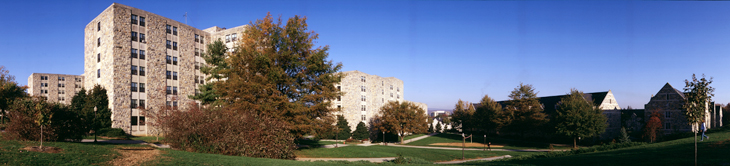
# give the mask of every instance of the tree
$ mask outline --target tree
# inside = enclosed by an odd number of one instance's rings
[[[454,126],[458,127],[463,131],[461,132],[467,132],[472,133],[476,127],[476,125],[474,115],[475,111],[476,111],[473,105],[469,102],[463,101],[460,98],[457,102],[453,111],[453,115],[452,115]]]
[[[369,132],[367,127],[365,123],[363,122],[359,122],[357,126],[355,131],[352,133],[352,137],[355,139],[360,140],[369,138]]]
[[[214,87],[226,109],[248,112],[265,115],[282,121],[295,136],[300,137],[306,134],[319,133],[330,130],[334,120],[332,114],[338,109],[330,107],[332,102],[341,94],[334,85],[340,82],[342,75],[339,71],[342,67],[341,63],[335,64],[331,61],[327,61],[329,46],[313,48],[318,35],[312,31],[307,32],[306,18],[295,16],[287,21],[286,25],[282,25],[280,18],[275,23],[269,13],[263,20],[258,20],[249,26],[242,38],[241,44],[225,61],[230,67],[221,71],[221,76],[228,79],[222,81],[214,82]]]
[[[481,100],[479,105],[476,109],[474,116],[476,124],[478,124],[478,128],[484,129],[488,133],[491,131],[495,131],[496,134],[498,131],[504,124],[508,123],[504,115],[501,105],[487,95],[485,95]]]
[[[438,124],[437,122],[436,128],[436,132],[441,133],[442,133],[443,126],[442,128],[443,124],[439,122]]]
[[[684,89],[686,98],[683,107],[684,111],[683,112],[686,118],[689,125],[693,127],[694,134],[695,154],[695,165],[697,165],[697,142],[696,137],[699,130],[699,123],[705,121],[706,117],[706,111],[709,110],[709,104],[712,100],[714,89],[710,84],[713,82],[711,76],[709,80],[705,78],[705,75],[703,74],[701,79],[696,78],[695,73],[692,76],[692,81],[685,80],[685,87]]]
[[[351,135],[351,130],[348,124],[350,123],[341,115],[338,115],[337,118],[337,122],[336,127],[337,125],[337,132],[338,130],[336,137],[337,135],[336,139],[348,139],[352,134]]]
[[[557,134],[573,138],[573,148],[577,149],[577,138],[585,138],[599,135],[604,132],[607,127],[607,118],[602,113],[603,111],[593,104],[593,101],[588,101],[583,97],[584,93],[576,89],[572,89],[569,95],[562,98],[556,110],[556,114],[552,120],[555,124],[556,134]]]
[[[427,124],[429,125],[428,128],[428,133],[434,133],[434,131],[432,123]]]
[[[25,86],[18,86],[17,82],[15,82],[15,77],[9,74],[9,71],[5,69],[5,67],[0,65],[0,124],[5,124],[7,119],[6,111],[9,107],[9,104],[13,102],[13,100],[24,97],[27,97],[25,90],[29,87]]]
[[[650,117],[646,124],[644,128],[644,132],[643,137],[649,140],[649,142],[653,142],[656,140],[658,133],[663,126],[662,123],[661,115],[658,110],[653,110],[651,113]]]
[[[403,138],[405,134],[414,133],[422,133],[427,131],[426,126],[427,120],[427,116],[424,110],[413,103],[406,101],[405,102],[391,101],[384,105],[381,109],[380,115],[376,117],[374,126],[380,130],[386,132],[399,134],[400,138],[400,142],[403,143]]]
[[[51,123],[51,119],[53,115],[54,112],[44,110],[45,108],[44,104],[46,104],[45,102],[41,102],[40,105],[38,105],[34,108],[38,110],[36,110],[35,121],[40,127],[40,136],[41,134],[40,142],[40,146],[41,152],[43,149],[43,128]]]
[[[626,129],[627,128],[622,127],[620,133],[621,134],[620,137],[619,142],[622,143],[631,142],[631,140]]]
[[[721,109],[723,109],[723,114],[724,116],[722,118],[722,124],[730,124],[730,103],[727,103],[729,104],[725,104],[727,105]]]
[[[209,82],[212,80],[219,81],[224,78],[223,72],[230,67],[225,61],[227,48],[222,41],[219,39],[214,42],[207,45],[207,52],[200,55],[205,61],[209,65],[204,65],[200,67],[201,72],[208,76],[204,81]],[[189,96],[190,99],[199,100],[204,105],[219,105],[222,103],[215,103],[220,96],[212,84],[208,83],[209,84],[200,84],[199,86],[200,92]]]
[[[85,102],[86,106],[84,109],[85,111],[83,117],[90,120],[88,124],[90,129],[94,131],[95,141],[96,141],[97,132],[103,128],[110,128],[112,124],[111,121],[111,112],[108,105],[109,103],[106,89],[101,86],[97,84],[88,92],[87,98]]]
[[[509,96],[510,100],[508,101],[505,110],[506,118],[510,122],[505,126],[509,131],[521,133],[522,137],[524,138],[526,132],[539,130],[542,126],[548,122],[547,115],[543,111],[542,107],[538,100],[535,90],[532,85],[520,83],[519,87],[514,89]]]

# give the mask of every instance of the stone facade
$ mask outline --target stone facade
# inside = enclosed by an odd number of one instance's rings
[[[663,134],[671,134],[681,132],[689,132],[696,128],[688,124],[686,118],[683,113],[684,109],[682,108],[686,98],[684,93],[674,88],[667,82],[659,91],[656,95],[652,96],[649,102],[645,106],[645,111],[644,115],[645,122],[648,121],[653,111],[657,111],[662,115],[661,119],[663,124],[663,128],[662,130]],[[721,112],[721,107],[719,108],[712,102],[707,104],[709,109],[706,112],[705,122],[708,129],[715,127],[721,127],[723,124],[715,124],[717,118],[722,116]]]
[[[404,89],[402,80],[392,77],[382,77],[375,75],[370,75],[356,70],[352,71],[343,72],[344,76],[340,84],[334,85],[344,93],[339,100],[333,102],[333,106],[342,110],[335,114],[343,115],[348,122],[353,132],[359,122],[363,122],[370,126],[369,121],[380,113],[380,108],[388,102],[393,101],[402,102],[406,101],[404,98]],[[423,103],[413,102],[424,110],[425,115],[427,110],[427,105]]]
[[[221,36],[218,31],[206,32],[168,18],[163,17],[149,12],[117,3],[113,3],[85,26],[85,59],[85,79],[84,86],[88,89],[97,84],[101,85],[107,89],[112,113],[112,127],[121,128],[134,135],[149,135],[145,121],[155,121],[145,117],[145,110],[151,111],[163,109],[167,106],[184,109],[196,103],[187,96],[196,94],[199,83],[204,83],[205,76],[199,71],[199,67],[204,65],[205,61],[199,55],[205,52],[206,46],[213,37]],[[224,33],[239,31],[241,35],[246,26],[240,26],[227,31],[220,30]],[[235,43],[231,43],[228,47],[233,47]]]
[[[28,94],[32,96],[41,96],[45,98],[50,102],[56,102],[64,104],[71,104],[71,100],[75,94],[83,88],[84,77],[79,75],[52,74],[44,73],[32,73],[28,78]]]

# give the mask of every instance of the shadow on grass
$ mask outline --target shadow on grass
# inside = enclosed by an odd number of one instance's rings
[[[492,145],[500,145],[505,146],[499,149],[550,149],[550,143],[534,142],[526,141],[509,139],[503,138],[491,137],[487,137],[485,142],[491,142]],[[406,145],[432,146],[439,146],[437,145],[430,145],[436,143],[446,143],[455,142],[460,143],[463,141],[461,135],[446,133],[442,133],[430,137],[425,139],[420,140],[409,143]],[[472,142],[485,144],[484,137],[475,136],[473,139],[466,139],[466,143]],[[557,147],[556,145],[555,149],[565,149],[569,147]],[[444,147],[454,147],[452,146],[441,146]],[[477,148],[477,147],[470,147],[473,148]],[[478,147],[479,149],[483,147]]]

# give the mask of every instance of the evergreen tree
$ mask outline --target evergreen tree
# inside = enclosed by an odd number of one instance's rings
[[[369,132],[367,127],[365,123],[363,122],[359,122],[357,126],[355,131],[353,132],[352,137],[355,139],[360,140],[369,138]]]
[[[619,142],[622,143],[631,142],[631,140],[626,130],[626,128],[622,127],[620,133],[621,134],[620,137]]]
[[[543,125],[548,122],[547,115],[543,111],[542,107],[538,100],[535,90],[532,85],[520,83],[520,86],[514,89],[509,96],[510,100],[507,103],[507,107],[505,108],[505,112],[510,123],[505,126],[509,131],[519,133],[524,137],[527,132],[539,131]]]
[[[460,128],[463,132],[468,133],[472,133],[476,126],[474,115],[475,111],[476,111],[473,105],[469,102],[463,101],[460,98],[455,106],[455,109],[453,110],[452,121],[456,127]]]
[[[428,131],[430,133],[434,133],[434,131],[432,123],[427,124],[429,125],[428,128],[429,126]]]
[[[479,105],[476,109],[474,116],[477,127],[482,129],[489,133],[492,131],[497,132],[507,121],[507,120],[503,113],[502,106],[487,95],[485,95],[481,100]]]
[[[607,126],[606,122],[607,118],[602,113],[603,111],[594,105],[592,101],[588,101],[583,97],[584,93],[573,88],[568,96],[562,97],[561,101],[556,110],[556,114],[552,120],[556,124],[555,128],[557,134],[573,138],[573,149],[577,148],[577,138],[581,137],[585,138],[599,135],[604,132]]]
[[[207,53],[202,53],[201,56],[206,62],[209,65],[204,65],[200,67],[200,71],[208,76],[205,80],[206,82],[215,81],[219,81],[224,78],[223,71],[229,68],[229,66],[225,60],[227,48],[222,41],[219,39],[214,42],[207,45]],[[189,96],[190,99],[199,100],[203,105],[207,105],[211,104],[218,105],[222,103],[214,103],[220,95],[216,91],[212,83],[207,83],[205,84],[200,84],[199,86],[200,92]]]
[[[337,137],[335,137],[335,139],[344,140],[349,138],[352,134],[351,135],[351,130],[348,124],[349,124],[347,120],[342,115],[338,115],[337,118],[337,125],[336,123],[337,129]]]
[[[111,112],[109,108],[109,103],[107,94],[107,90],[101,86],[97,84],[88,93],[85,105],[83,117],[87,119],[91,120],[89,124],[90,129],[95,131],[95,138],[100,129],[105,128],[111,128],[112,124],[111,117]]]
[[[436,127],[436,131],[439,133],[444,133],[442,131],[443,127],[442,123],[438,123],[438,125]]]

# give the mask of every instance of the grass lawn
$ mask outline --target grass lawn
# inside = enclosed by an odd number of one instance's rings
[[[299,150],[295,153],[298,157],[319,158],[364,158],[387,157],[396,157],[399,153],[406,157],[412,157],[419,158],[434,162],[439,161],[449,161],[462,158],[462,151],[458,150],[446,150],[430,149],[412,148],[388,146],[374,145],[372,146],[349,146],[337,148],[325,148],[305,149]],[[536,154],[542,152],[520,152],[486,151],[488,152],[480,151],[465,151],[464,155],[466,159],[493,157],[496,156],[510,155],[514,156]]]
[[[416,134],[412,135],[409,135],[404,137],[404,141],[407,140],[418,137],[426,135],[427,134]]]
[[[491,147],[497,149],[549,149],[549,144],[545,143],[532,142],[528,142],[516,140],[497,138],[488,137],[486,142],[491,142],[492,145],[503,145],[503,147]],[[448,147],[458,147],[456,146],[452,146],[430,145],[436,143],[462,143],[462,137],[461,135],[445,133],[441,133],[433,136],[406,144],[407,145],[427,146]],[[484,137],[479,137],[475,136],[472,141],[475,143],[484,143]],[[560,146],[554,146],[555,149],[570,149],[570,147]],[[466,143],[470,143],[470,139],[466,139]],[[470,147],[473,148],[482,149],[482,147]]]
[[[144,141],[150,143],[164,142],[164,137],[159,137],[159,141],[157,141],[157,137],[153,136],[143,136],[141,137],[131,137],[132,140],[137,140]]]
[[[543,165],[619,165],[623,166],[670,165],[694,165],[694,138],[685,138],[676,140],[651,144],[607,151],[581,154],[571,156],[547,158],[533,159],[518,161],[477,162],[469,163],[465,163],[465,165]],[[730,165],[730,131],[727,130],[707,135],[712,139],[699,142],[698,137],[698,165]]]
[[[311,166],[328,165],[341,165],[335,162],[311,162],[305,161],[283,160],[278,159],[256,158],[248,157],[230,156],[214,154],[198,153],[166,149],[163,149],[162,154],[156,161],[145,164],[143,165],[283,165]]]
[[[41,143],[33,141],[22,141],[2,140],[0,143],[0,164],[9,165],[92,165],[97,164],[106,165],[105,163],[115,158],[115,156],[120,155],[113,149],[120,145],[107,144],[56,142],[44,142],[42,145],[55,147],[63,149],[63,151],[59,153],[47,153],[33,152],[19,149],[29,146],[37,146]]]

